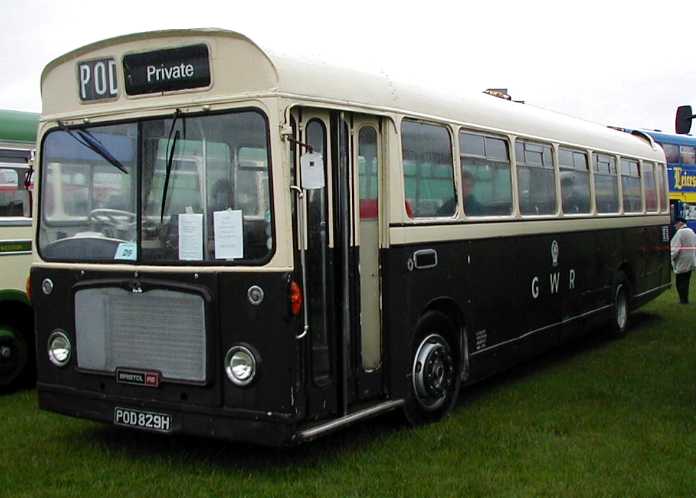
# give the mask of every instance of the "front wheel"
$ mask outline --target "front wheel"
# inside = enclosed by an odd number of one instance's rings
[[[28,344],[21,332],[13,328],[5,326],[0,326],[0,389],[10,389],[15,387],[24,378],[28,365]]]
[[[425,315],[421,320],[417,329],[416,338],[412,351],[410,372],[411,382],[411,392],[405,406],[406,417],[412,425],[417,425],[434,421],[440,419],[448,413],[456,402],[461,381],[458,371],[457,356],[447,337],[453,337],[454,328],[448,318],[440,313],[432,312]]]

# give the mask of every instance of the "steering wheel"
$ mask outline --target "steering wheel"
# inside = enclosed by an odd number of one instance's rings
[[[115,209],[103,208],[92,209],[88,215],[88,219],[90,222],[106,224],[119,230],[127,230],[131,228],[136,224],[137,216],[136,214],[128,211]]]

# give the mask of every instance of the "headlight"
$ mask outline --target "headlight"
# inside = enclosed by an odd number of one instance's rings
[[[251,350],[244,346],[233,346],[227,353],[225,359],[225,370],[228,377],[233,383],[239,386],[245,386],[250,384],[253,380],[257,371],[257,361],[255,356]]]
[[[60,330],[56,330],[49,336],[48,343],[48,355],[50,362],[59,367],[66,366],[70,359],[72,346],[66,334]]]

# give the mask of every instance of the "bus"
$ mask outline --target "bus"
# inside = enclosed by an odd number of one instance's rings
[[[41,80],[43,107],[37,145],[37,204],[31,286],[36,319],[39,408],[137,430],[204,436],[269,445],[296,445],[388,411],[402,410],[413,425],[435,421],[450,412],[462,388],[601,325],[616,337],[625,333],[630,312],[670,287],[665,157],[662,149],[644,135],[637,136],[490,96],[453,97],[397,83],[387,78],[276,55],[236,32],[200,29],[140,33],[104,40],[67,53],[47,65]]]
[[[677,217],[685,218],[690,228],[696,229],[696,137],[688,135],[671,134],[655,131],[643,130],[649,135],[664,149],[667,163],[670,210],[673,221]]]
[[[35,145],[39,114],[7,110],[0,110],[0,390],[7,390],[32,382],[34,368],[33,316],[26,290],[26,285],[32,258],[31,242],[32,238],[30,175],[31,161]]]

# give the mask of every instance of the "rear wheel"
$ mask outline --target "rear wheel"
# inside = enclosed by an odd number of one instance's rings
[[[20,330],[6,326],[0,326],[0,389],[9,389],[18,385],[25,376],[28,365],[28,344]]]
[[[623,337],[626,333],[628,325],[628,313],[629,309],[628,304],[629,288],[627,280],[622,272],[618,272],[613,289],[613,311],[610,326],[610,332],[613,337]]]
[[[448,338],[454,337],[454,326],[446,316],[437,312],[429,312],[423,316],[418,325],[412,350],[410,371],[411,383],[411,392],[405,406],[406,417],[412,425],[416,425],[430,422],[440,419],[448,413],[456,402],[461,382],[458,372],[457,356]]]

